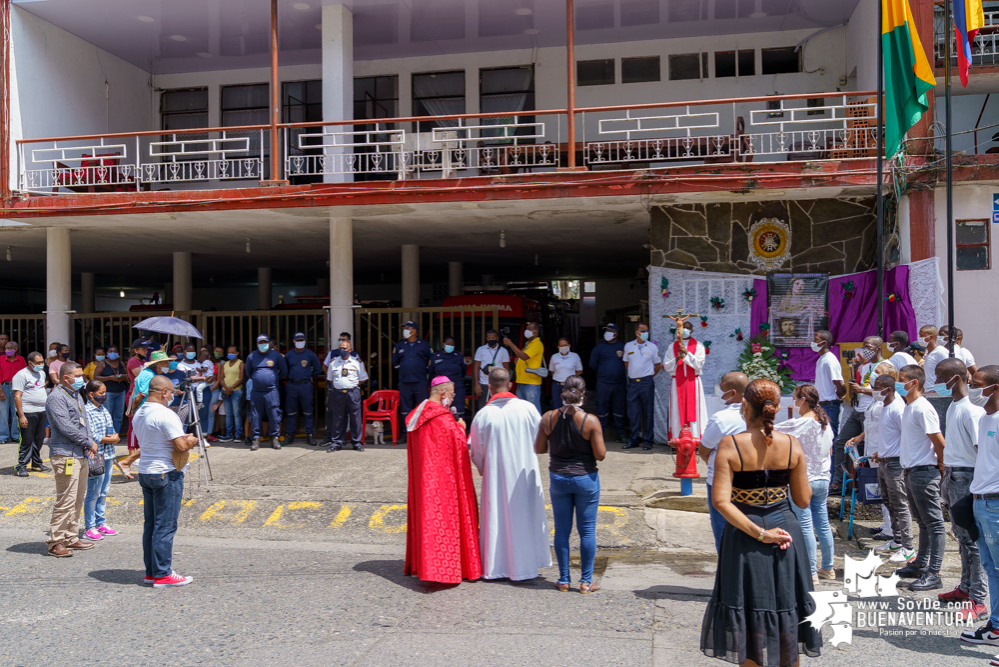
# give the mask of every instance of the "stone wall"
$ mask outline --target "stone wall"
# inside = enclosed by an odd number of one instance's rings
[[[766,274],[750,259],[749,228],[762,218],[775,218],[790,225],[791,245],[789,257],[778,270],[786,272],[819,272],[839,275],[868,270],[874,266],[876,223],[876,200],[872,197],[732,203],[684,204],[653,207],[651,214],[651,266],[746,274]]]

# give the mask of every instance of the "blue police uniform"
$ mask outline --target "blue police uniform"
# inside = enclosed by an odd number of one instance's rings
[[[400,403],[403,421],[414,408],[429,397],[427,374],[428,366],[432,354],[432,350],[428,342],[421,338],[417,338],[415,342],[410,343],[406,340],[399,341],[393,350],[391,357],[391,364],[398,370],[399,376]]]
[[[623,361],[624,351],[624,343],[618,340],[612,343],[604,341],[597,344],[591,353],[589,365],[596,373],[596,391],[597,415],[603,429],[607,429],[609,416],[613,417],[614,426],[619,438],[627,438],[624,419],[626,412],[626,386],[627,372]]]
[[[459,417],[464,418],[465,414],[465,401],[466,395],[464,379],[467,373],[467,367],[464,355],[456,350],[450,353],[442,351],[435,352],[431,357],[430,372],[431,379],[438,376],[445,376],[454,383],[455,394],[453,403]]]
[[[286,433],[289,438],[293,438],[297,430],[298,413],[300,408],[303,416],[305,434],[311,437],[314,433],[314,389],[313,378],[323,376],[322,366],[317,356],[312,350],[306,348],[301,350],[293,349],[286,353],[285,359],[288,369],[288,378],[285,390],[285,403]]]
[[[288,370],[285,358],[278,351],[270,350],[264,355],[257,350],[253,350],[245,362],[246,373],[252,382],[252,388],[250,392],[250,415],[252,438],[260,438],[261,415],[266,413],[269,426],[269,436],[276,439],[279,435],[279,430],[282,414],[278,387],[280,379],[287,377]]]

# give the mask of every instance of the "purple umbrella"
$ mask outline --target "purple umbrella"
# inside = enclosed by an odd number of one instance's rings
[[[198,330],[191,324],[184,320],[175,317],[161,316],[157,316],[139,322],[132,327],[141,330],[171,335],[182,336],[200,339],[204,338]]]

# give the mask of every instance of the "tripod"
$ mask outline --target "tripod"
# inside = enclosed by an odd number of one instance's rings
[[[184,386],[181,401],[177,409],[178,414],[185,425],[193,425],[195,434],[198,440],[199,461],[201,462],[201,471],[206,490],[210,491],[209,481],[214,481],[208,457],[201,425],[199,412],[197,408],[197,402],[194,395],[194,390],[189,381]],[[185,409],[189,411],[191,417],[185,418],[184,413]]]

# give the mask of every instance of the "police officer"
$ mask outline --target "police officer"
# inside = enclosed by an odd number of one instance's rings
[[[362,422],[362,405],[360,385],[368,380],[368,376],[360,359],[351,354],[352,350],[350,342],[346,340],[341,340],[337,355],[331,359],[328,372],[329,386],[328,411],[332,418],[331,440],[328,452],[340,451],[343,447],[346,430],[350,431],[353,449],[357,451],[363,451],[364,429]]]
[[[629,449],[642,445],[643,450],[651,450],[654,444],[654,376],[662,369],[662,363],[656,344],[648,342],[649,334],[649,327],[642,323],[637,323],[635,329],[636,338],[625,345],[623,359],[628,374],[627,387],[627,409],[631,430],[631,440],[622,449]]]
[[[445,376],[454,384],[454,392],[453,405],[459,418],[465,419],[465,386],[464,379],[467,373],[467,366],[463,352],[456,350],[454,337],[447,336],[444,340],[443,350],[434,353],[431,357],[430,375],[434,377]]]
[[[258,349],[250,353],[245,363],[246,373],[253,383],[249,401],[252,438],[250,451],[259,450],[261,431],[261,415],[266,413],[269,426],[269,433],[273,450],[282,448],[279,440],[281,415],[279,388],[279,381],[288,375],[286,360],[280,353],[271,347],[269,337],[265,334],[260,334],[257,338]]]
[[[313,379],[323,375],[323,369],[316,354],[306,346],[306,338],[304,333],[299,332],[293,336],[294,348],[286,353],[285,360],[288,367],[288,379],[285,391],[286,445],[294,444],[299,407],[302,411],[308,446],[317,446],[314,436],[314,392]]]
[[[411,320],[403,324],[403,339],[396,344],[391,356],[391,364],[399,371],[399,390],[403,424],[410,411],[429,397],[427,371],[432,353],[429,343],[418,336],[417,324]]]
[[[604,327],[603,340],[594,347],[589,360],[589,366],[596,372],[596,397],[598,417],[605,434],[609,415],[613,417],[614,426],[619,440],[627,441],[624,419],[626,412],[626,368],[623,361],[624,351],[624,343],[618,339],[618,326],[612,323]]]

